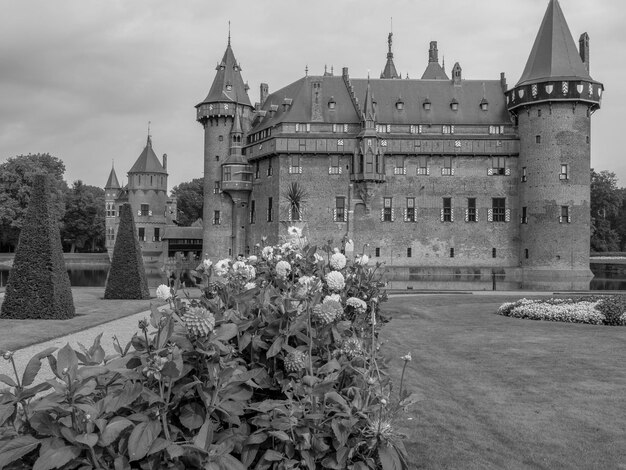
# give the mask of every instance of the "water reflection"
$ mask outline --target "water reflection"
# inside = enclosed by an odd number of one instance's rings
[[[626,290],[626,264],[602,263],[591,263],[590,268],[594,275],[594,277],[590,284],[590,290]]]

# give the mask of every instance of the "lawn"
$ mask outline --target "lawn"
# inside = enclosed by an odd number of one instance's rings
[[[404,381],[410,389],[420,391],[424,398],[407,413],[399,424],[401,430],[409,436],[406,445],[414,468],[437,469],[565,469],[626,468],[626,373],[624,345],[626,328],[522,320],[492,314],[502,302],[517,299],[512,297],[477,295],[415,295],[391,298],[384,308],[395,317],[384,329],[384,354],[393,358],[392,374],[397,381],[403,363],[398,358],[410,351],[413,358]]]

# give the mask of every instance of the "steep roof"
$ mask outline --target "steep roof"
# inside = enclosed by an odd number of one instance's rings
[[[399,79],[402,77],[398,73],[395,66],[393,60],[392,43],[392,39],[393,33],[390,32],[388,36],[388,48],[387,59],[385,67],[380,77],[382,79]]]
[[[146,146],[128,173],[162,173],[167,174],[166,170],[163,167],[152,148],[151,136],[148,136]]]
[[[550,0],[526,65],[521,77],[516,86],[518,86],[550,80],[564,80],[581,79],[592,80],[580,56],[560,6],[558,0]]]
[[[370,79],[370,90],[374,105],[375,115],[377,123],[416,124],[510,124],[510,118],[500,80],[462,80],[460,85],[455,86],[452,80],[427,80],[405,79],[398,80]],[[339,76],[306,76],[275,92],[268,97],[262,108],[264,112],[258,114],[253,123],[252,133],[286,122],[293,123],[303,123],[312,122],[312,82],[321,83],[320,94],[322,122],[331,123],[360,123],[362,118],[356,111],[343,78]],[[360,107],[364,111],[368,81],[364,79],[349,79]],[[484,97],[488,103],[488,111],[482,111],[479,104]],[[450,104],[454,98],[459,103],[458,111],[452,111]],[[431,103],[430,111],[424,110],[423,103],[427,98]],[[285,98],[292,98],[291,106],[281,106]],[[398,111],[396,103],[401,100],[404,104],[403,109]],[[335,101],[335,106],[332,110],[327,104],[331,99]]]
[[[229,39],[228,44],[222,60],[216,67],[217,72],[209,92],[205,99],[199,104],[221,102],[237,102],[244,105],[252,106],[247,93],[247,88],[241,75],[241,68],[235,58]]]
[[[117,177],[114,168],[112,168],[106,184],[104,188],[107,189],[120,189],[120,185]]]
[[[421,79],[436,80],[450,80],[446,73],[442,66],[437,62],[429,61],[429,62],[421,78]]]

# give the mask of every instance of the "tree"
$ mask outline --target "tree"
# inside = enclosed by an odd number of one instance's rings
[[[76,249],[94,252],[104,250],[105,232],[105,204],[104,189],[83,184],[82,180],[76,180],[71,188],[67,193],[65,203],[65,214],[63,220],[62,241],[70,247],[70,252],[74,253]]]
[[[49,319],[64,319],[74,317],[75,313],[70,283],[63,256],[58,225],[52,209],[52,200],[49,185],[50,178],[40,173],[33,178],[34,185],[28,208],[20,234],[18,246],[6,288],[5,298],[0,310],[0,317],[5,318],[30,319],[34,318]]]
[[[623,200],[622,192],[617,186],[617,179],[616,174],[605,170],[598,172],[591,168],[590,206],[591,216],[591,247],[592,251],[616,251],[620,249],[620,235],[613,229],[617,224],[617,219]]]
[[[0,165],[0,245],[12,251],[17,246],[20,230],[24,222],[24,218],[29,204],[34,175],[38,173],[46,173],[50,179],[49,187],[53,213],[56,220],[60,222],[64,214],[64,195],[67,190],[67,186],[63,178],[65,166],[61,160],[48,154],[21,155],[10,158]]]
[[[202,218],[203,208],[204,183],[203,178],[196,178],[189,182],[184,182],[176,186],[172,190],[172,196],[176,197],[178,213],[177,221],[180,225],[189,226],[197,220]]]
[[[130,204],[126,203],[121,206],[120,217],[120,222],[117,233],[110,270],[107,278],[104,299],[146,299],[150,298],[140,245],[138,239]]]

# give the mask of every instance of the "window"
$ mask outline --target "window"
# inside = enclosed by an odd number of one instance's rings
[[[476,198],[468,198],[467,200],[468,206],[467,204],[466,222],[477,222],[476,200]]]
[[[219,156],[215,156],[215,161],[220,161],[220,157]]]
[[[340,174],[342,173],[342,169],[340,165],[339,155],[331,155],[330,158],[329,174]]]
[[[375,249],[375,257],[380,257],[380,249],[381,248],[377,247]]]
[[[140,215],[143,216],[147,216],[151,215],[151,211],[149,209],[149,205],[147,204],[141,204]]]
[[[291,155],[290,158],[290,162],[289,173],[292,174],[298,174],[302,173],[302,168],[300,165],[300,156],[298,155]]]
[[[214,212],[213,221],[213,225],[220,225],[221,223],[220,211],[219,210],[215,210]]]
[[[272,176],[273,173],[272,160],[270,157],[268,160],[267,176]]]
[[[497,222],[506,222],[506,215],[505,198],[492,198],[492,220],[490,221]]]
[[[228,165],[223,167],[223,181],[229,181],[231,180],[232,168]]]
[[[430,174],[428,166],[428,157],[426,156],[418,156],[418,161],[417,174],[420,175],[428,175]]]
[[[527,260],[529,257],[529,250],[526,248],[524,251],[524,256]]]
[[[541,135],[536,135],[535,138],[537,144],[541,143]]]
[[[159,227],[155,227],[154,230],[154,234],[153,241],[158,242],[162,241],[161,240],[160,235],[160,229]]]
[[[407,249],[407,256],[408,258],[412,257],[412,249],[413,248],[409,247]]]
[[[560,166],[560,170],[559,179],[561,180],[565,180],[569,179],[568,164],[561,164]]]
[[[310,132],[310,123],[296,123],[295,126],[295,131],[298,132]]]
[[[334,213],[333,214],[333,220],[336,222],[343,222],[347,221],[347,212],[345,206],[345,197],[336,197]]]
[[[497,256],[497,250],[494,246],[494,248],[492,248],[492,258],[496,258]]]
[[[541,117],[542,113],[542,112],[541,108],[538,108],[537,112],[537,116],[540,117]]]
[[[569,206],[561,206],[559,221],[561,223],[570,223],[571,221],[570,215],[569,212]]]
[[[492,158],[492,162],[491,175],[504,175],[506,174],[505,163],[505,157],[499,156],[495,156],[493,157]]]
[[[452,157],[450,156],[444,156],[443,159],[443,166],[441,172],[442,175],[446,176],[450,176],[454,175],[454,170],[452,167]]]
[[[527,208],[528,207],[524,206],[522,208],[521,222],[522,224],[526,224],[528,223]]]
[[[346,133],[348,132],[348,124],[344,124],[343,127],[343,132]]]
[[[223,135],[219,135],[218,139],[221,143],[224,139]],[[220,158],[218,157],[217,157],[218,159]]]
[[[404,156],[399,155],[395,157],[395,163],[394,174],[397,175],[404,175],[406,174],[405,161]]]
[[[213,193],[215,194],[219,194],[221,191],[221,186],[220,181],[214,181],[214,188]]]
[[[138,237],[139,241],[145,241],[145,228],[141,227],[139,228],[138,229]]]
[[[522,171],[521,180],[522,182],[526,182],[527,180],[527,169],[526,167],[522,167]]]
[[[267,217],[267,222],[272,222],[273,216],[273,201],[272,197],[270,197],[268,198]]]
[[[413,134],[421,134],[422,132],[422,125],[410,125],[410,133]]]
[[[254,224],[256,220],[256,211],[255,200],[251,200],[250,203],[250,207],[249,218],[250,224]]]
[[[382,210],[381,219],[384,222],[392,222],[394,218],[393,215],[392,198],[390,197],[384,197],[383,200],[383,206]]]
[[[444,197],[442,201],[443,203],[443,207],[441,211],[441,221],[444,222],[453,222],[453,213],[452,204],[451,202],[452,198],[448,197]]]
[[[413,197],[407,197],[406,200],[406,204],[405,215],[404,220],[407,222],[415,222],[415,198]]]
[[[450,248],[450,255],[449,253],[450,258],[453,258],[455,256],[455,252],[454,248]]]
[[[504,126],[502,125],[490,125],[489,128],[489,134],[504,134]]]
[[[256,161],[255,164],[254,178],[257,179],[259,179],[260,175],[260,161]]]
[[[445,134],[454,134],[454,125],[443,125],[442,128],[442,133]]]

